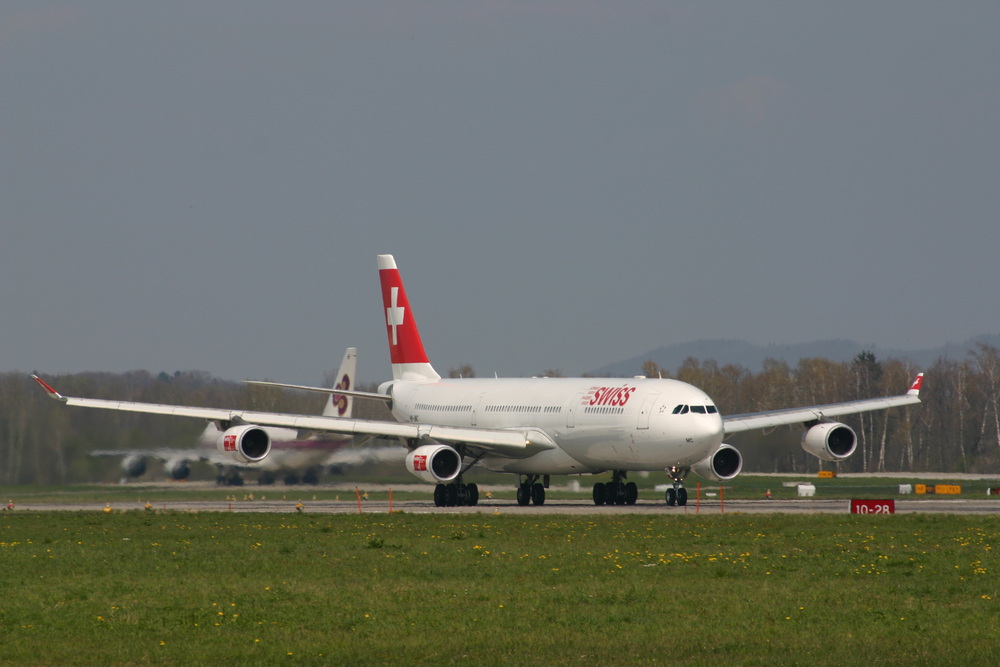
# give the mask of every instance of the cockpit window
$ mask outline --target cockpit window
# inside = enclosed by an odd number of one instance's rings
[[[678,415],[679,414],[687,414],[690,412],[700,414],[717,414],[718,412],[716,406],[712,405],[703,406],[699,405],[690,406],[681,404],[683,405],[678,405],[673,409],[672,414]]]

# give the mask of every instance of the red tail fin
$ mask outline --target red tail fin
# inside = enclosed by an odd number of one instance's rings
[[[403,379],[416,380],[441,378],[431,366],[424,349],[399,273],[392,255],[378,255],[378,264],[383,300],[386,317],[386,326],[394,379]]]

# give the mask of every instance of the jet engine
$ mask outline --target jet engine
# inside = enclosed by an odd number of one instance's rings
[[[807,452],[825,461],[839,461],[848,457],[855,451],[857,440],[855,432],[848,425],[833,422],[816,424],[803,433],[801,441],[802,448]]]
[[[180,480],[187,479],[190,474],[190,469],[188,461],[182,458],[180,459],[174,459],[170,460],[166,463],[165,467],[172,480]]]
[[[132,477],[137,477],[143,475],[146,471],[146,459],[141,455],[129,455],[123,458],[121,465],[123,472]]]
[[[462,457],[454,448],[442,444],[420,446],[409,452],[406,457],[406,467],[409,472],[424,481],[438,483],[447,483],[456,479],[461,471]]]
[[[738,450],[730,445],[723,443],[715,452],[702,461],[691,466],[691,470],[704,478],[715,481],[724,481],[732,479],[738,475],[742,468],[742,457]]]
[[[217,440],[217,448],[219,452],[230,456],[238,463],[249,463],[261,461],[268,455],[271,447],[270,437],[264,429],[257,425],[244,425],[231,427],[220,435]]]

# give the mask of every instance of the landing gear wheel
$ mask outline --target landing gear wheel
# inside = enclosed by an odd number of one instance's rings
[[[447,490],[445,484],[436,484],[434,491],[434,502],[436,507],[442,507],[446,505]]]
[[[527,484],[519,484],[517,491],[517,504],[520,506],[526,506],[530,503],[531,497],[531,487]]]
[[[534,505],[539,506],[543,505],[545,501],[545,487],[540,483],[536,483],[531,486],[531,499]]]
[[[637,486],[634,482],[630,482],[625,485],[624,494],[624,504],[629,505],[633,505],[636,503],[638,496],[638,490]]]
[[[625,493],[623,484],[619,482],[613,482],[605,484],[606,498],[606,503],[609,505],[619,505],[624,503],[624,497]]]
[[[626,483],[627,471],[614,469],[611,482],[594,484],[594,498],[595,504],[620,505],[634,505],[638,497],[638,489],[636,484],[631,482]]]
[[[469,483],[466,487],[466,504],[469,506],[476,506],[478,503],[479,493],[478,486],[474,483]]]
[[[594,484],[593,489],[593,501],[596,506],[604,505],[606,501],[606,497],[605,484],[600,482]]]
[[[688,499],[688,492],[682,485],[685,478],[690,471],[690,468],[683,468],[675,466],[667,469],[672,479],[672,488],[667,489],[666,496],[666,504],[669,506],[686,506]]]

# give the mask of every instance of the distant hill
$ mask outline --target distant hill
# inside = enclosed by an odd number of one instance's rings
[[[715,360],[720,366],[731,363],[745,367],[754,372],[761,370],[765,359],[771,358],[783,361],[794,367],[801,358],[824,358],[836,361],[850,361],[859,353],[866,350],[873,352],[878,359],[908,359],[926,368],[942,357],[961,361],[981,342],[1000,348],[1000,334],[979,336],[960,343],[949,343],[937,348],[921,350],[906,350],[882,348],[872,345],[864,345],[848,340],[831,340],[785,345],[758,345],[742,340],[721,339],[695,341],[660,347],[628,359],[606,365],[588,372],[595,377],[627,377],[642,374],[642,365],[650,360],[673,373],[687,358],[692,357],[702,361]]]

